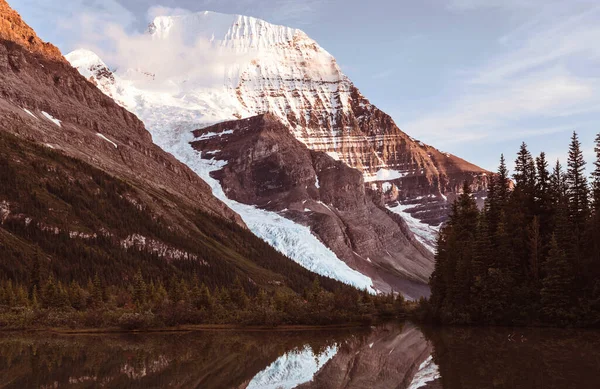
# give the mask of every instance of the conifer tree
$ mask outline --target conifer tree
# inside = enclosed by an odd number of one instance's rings
[[[572,275],[572,269],[563,250],[561,250],[554,236],[551,241],[549,256],[545,263],[545,276],[542,281],[541,298],[542,312],[547,319],[551,322],[558,322],[563,323],[572,317],[571,311],[572,309],[571,292],[571,288],[573,280]]]
[[[98,273],[96,273],[93,280],[91,296],[91,305],[96,308],[102,306],[103,302],[103,294],[104,296],[103,286]]]
[[[581,144],[576,133],[574,131],[569,149],[568,161],[566,178],[567,188],[567,193],[569,204],[569,215],[573,222],[578,234],[582,235],[589,211],[589,191],[587,179],[585,175],[585,162],[581,148]]]
[[[249,303],[248,298],[239,277],[236,277],[230,293],[232,302],[240,309],[245,309]]]
[[[513,176],[516,188],[520,187],[526,192],[532,191],[535,185],[536,173],[536,166],[531,154],[529,151],[525,142],[523,142],[520,147],[515,164],[515,172]]]
[[[529,247],[529,269],[533,282],[536,283],[539,281],[540,275],[540,266],[542,255],[542,238],[540,232],[540,226],[539,219],[536,215],[533,220],[528,229]]]
[[[31,269],[30,274],[30,284],[29,291],[31,294],[34,288],[39,289],[41,286],[41,254],[39,248],[34,255]]]
[[[594,163],[594,170],[592,173],[592,202],[594,214],[600,214],[600,132],[595,139],[595,144],[594,151],[596,155],[596,159]]]
[[[139,306],[143,305],[145,303],[147,294],[147,288],[140,268],[136,273],[133,279],[133,299],[135,303]]]
[[[536,205],[534,213],[538,216],[540,228],[542,256],[546,255],[550,240],[553,228],[554,207],[552,198],[551,177],[545,153],[543,151],[536,159],[537,175],[535,193]]]

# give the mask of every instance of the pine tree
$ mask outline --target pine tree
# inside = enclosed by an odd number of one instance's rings
[[[492,235],[495,232],[498,224],[501,212],[504,212],[509,200],[510,192],[510,187],[509,174],[504,155],[501,155],[500,164],[496,175],[492,181],[492,185],[488,192],[487,204],[487,209],[489,225],[489,230]]]
[[[498,169],[496,184],[496,196],[498,204],[500,207],[500,209],[504,209],[508,201],[510,193],[509,180],[509,173],[504,156],[505,155],[501,155],[500,165]]]
[[[31,269],[30,274],[30,285],[29,290],[30,294],[32,293],[34,288],[39,290],[41,286],[41,253],[39,248],[34,255]]]
[[[554,206],[552,196],[552,191],[551,176],[548,168],[548,164],[544,151],[536,159],[537,174],[535,194],[536,203],[535,214],[538,215],[540,228],[542,257],[545,257],[552,233],[553,228]]]
[[[572,312],[571,287],[573,282],[572,269],[568,261],[564,252],[559,247],[556,239],[554,236],[551,241],[551,246],[549,254],[544,266],[545,270],[545,276],[542,281],[541,298],[542,308],[542,312],[545,318],[551,323],[564,323],[573,318]]]
[[[566,177],[562,166],[559,160],[557,160],[550,178],[550,183],[552,199],[555,206],[560,202],[566,201],[567,197],[567,190]]]
[[[520,147],[515,164],[515,172],[513,175],[516,187],[520,187],[528,192],[533,189],[535,185],[536,173],[536,166],[531,154],[528,150],[526,143],[524,141]]]
[[[568,165],[566,177],[567,189],[567,193],[569,204],[570,217],[573,221],[574,227],[578,230],[575,232],[582,235],[589,212],[589,191],[587,179],[585,175],[585,167],[586,163],[584,159],[579,140],[575,131],[571,139],[571,143],[569,148]]]
[[[540,264],[542,256],[542,238],[540,232],[540,226],[539,219],[536,215],[533,220],[528,229],[529,245],[529,271],[534,282],[536,285],[539,280],[540,274]]]
[[[474,276],[482,280],[487,273],[493,253],[492,243],[488,227],[487,212],[485,208],[479,215],[476,231],[474,252],[473,257],[473,266]]]
[[[232,302],[238,307],[236,308],[243,310],[248,306],[249,301],[243,286],[238,276],[236,278],[230,292]]]
[[[147,288],[140,268],[136,273],[133,279],[133,299],[137,306],[141,306],[145,303],[147,295]]]
[[[103,304],[104,289],[98,273],[96,273],[93,280],[91,295],[91,305],[95,308],[101,307]]]
[[[595,168],[592,174],[592,202],[594,214],[600,214],[600,132],[596,137],[594,151],[596,155],[596,160],[594,163]]]
[[[204,284],[202,284],[200,288],[200,294],[199,303],[200,307],[204,307],[205,309],[210,310],[213,304],[213,299],[210,291],[208,287]]]

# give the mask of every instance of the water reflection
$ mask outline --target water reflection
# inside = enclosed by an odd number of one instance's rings
[[[493,388],[522,389],[600,389],[600,332],[596,330],[554,329],[467,328],[444,328],[442,329],[424,329],[424,333],[434,346],[434,360],[439,366],[441,376],[435,387],[442,387],[446,389],[470,389]]]
[[[251,389],[308,388],[437,388],[454,389],[509,388],[514,389],[597,388],[600,381],[600,333],[591,331],[483,329],[420,329],[409,323],[403,325],[391,324],[370,329],[341,331],[263,332],[218,331],[127,335],[83,335],[71,336],[48,334],[5,333],[0,335],[0,388],[219,388]]]

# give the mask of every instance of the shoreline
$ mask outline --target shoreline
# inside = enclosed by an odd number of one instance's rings
[[[359,329],[361,328],[366,329],[370,328],[373,324],[349,323],[348,324],[324,325],[286,325],[271,327],[273,326],[247,326],[231,324],[213,324],[187,325],[168,327],[128,330],[117,327],[95,328],[57,328],[51,327],[0,329],[0,335],[5,334],[18,332],[23,333],[52,333],[62,335],[111,334],[123,334],[168,333],[196,332],[217,331],[263,332],[275,331],[280,332],[333,330]]]

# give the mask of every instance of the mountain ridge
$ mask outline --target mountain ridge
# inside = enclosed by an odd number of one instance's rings
[[[133,67],[110,72],[103,63],[79,63],[73,58],[86,56],[77,51],[66,56],[80,72],[98,85],[103,91],[143,120],[152,134],[154,142],[194,169],[212,188],[219,198],[239,213],[253,232],[306,266],[316,263],[327,250],[321,249],[305,255],[283,243],[295,241],[296,227],[280,228],[275,225],[282,215],[265,208],[265,204],[249,202],[238,196],[242,203],[229,201],[227,189],[213,178],[230,161],[214,159],[214,154],[195,152],[189,145],[194,142],[193,131],[233,120],[243,120],[267,113],[278,118],[308,150],[324,153],[359,171],[364,179],[364,190],[375,195],[388,211],[408,223],[407,242],[418,253],[425,247],[429,254],[413,254],[396,260],[396,266],[407,268],[429,256],[428,272],[409,275],[425,282],[433,267],[432,253],[439,227],[446,220],[449,207],[460,191],[465,180],[469,182],[479,203],[483,202],[489,179],[488,172],[451,154],[444,153],[409,136],[398,128],[391,117],[369,102],[342,71],[331,54],[300,30],[271,24],[257,18],[202,12],[173,17],[159,17],[151,23],[145,38],[151,45],[141,43],[137,55],[144,64],[123,57],[123,61]],[[206,83],[196,61],[206,59],[211,82]],[[369,221],[354,218],[353,223],[369,224]],[[175,53],[180,59],[176,64],[169,61]],[[259,207],[262,217],[256,218],[257,209],[245,206]],[[344,262],[356,264],[347,254]],[[313,245],[322,246],[318,240]],[[261,219],[269,221],[266,226]]]

